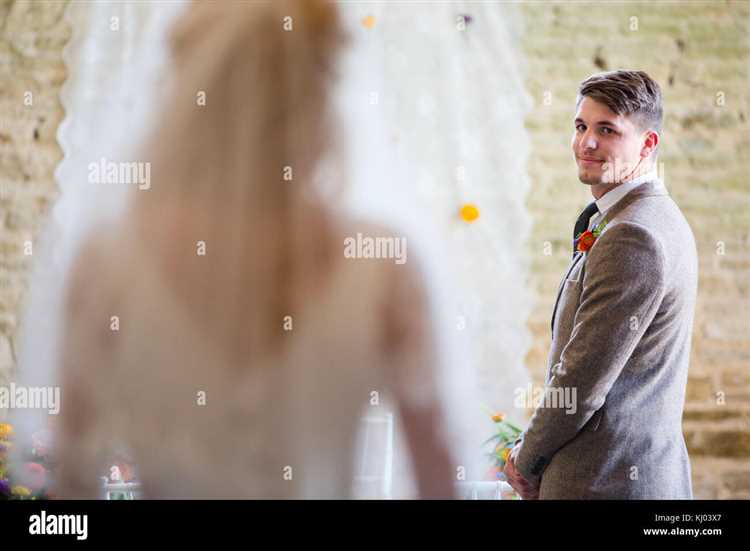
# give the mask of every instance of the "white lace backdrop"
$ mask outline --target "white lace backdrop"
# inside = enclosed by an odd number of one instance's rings
[[[478,445],[493,429],[481,406],[511,412],[515,388],[525,387],[529,378],[523,362],[531,339],[526,326],[532,298],[526,287],[528,265],[524,247],[531,221],[524,204],[529,185],[525,170],[529,142],[522,122],[530,103],[523,86],[521,54],[517,50],[521,19],[511,5],[462,2],[398,3],[340,3],[344,24],[353,41],[341,64],[341,81],[337,93],[346,145],[347,175],[344,197],[337,197],[343,207],[365,217],[385,222],[408,236],[408,249],[425,266],[441,339],[441,379],[447,404],[457,420],[451,436],[460,448],[468,479],[482,477],[484,464]],[[57,134],[65,155],[55,174],[62,193],[39,244],[21,342],[19,363],[21,379],[29,384],[54,383],[61,295],[70,261],[83,233],[99,218],[118,215],[126,195],[119,187],[88,184],[88,164],[99,159],[128,160],[127,153],[158,117],[160,84],[168,67],[165,30],[186,5],[180,2],[71,2],[66,15],[74,33],[63,55],[70,74],[61,94],[66,116]],[[408,468],[397,452],[393,491],[383,491],[383,495],[409,495]],[[478,205],[480,218],[470,225],[459,217],[459,208],[467,201]],[[402,449],[398,436],[394,448]]]
[[[522,57],[516,46],[521,32],[520,19],[513,6],[470,2],[398,3],[340,3],[346,27],[354,41],[343,65],[340,101],[348,147],[347,207],[365,216],[382,220],[406,233],[409,247],[426,267],[441,334],[444,399],[457,423],[450,438],[460,447],[471,478],[484,475],[476,460],[476,446],[493,430],[481,406],[511,412],[514,390],[530,382],[524,359],[531,339],[525,324],[533,302],[525,284],[528,271],[524,245],[532,222],[524,204],[529,185],[525,170],[529,147],[523,119],[531,103],[522,83]],[[481,215],[472,225],[462,221],[458,211],[464,203],[475,203]],[[396,456],[393,485],[406,487],[408,479]]]

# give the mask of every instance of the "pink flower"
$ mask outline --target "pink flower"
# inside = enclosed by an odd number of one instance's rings
[[[21,478],[21,483],[29,488],[33,491],[38,491],[45,487],[47,482],[47,471],[40,463],[24,463],[20,478]]]
[[[33,453],[38,457],[44,457],[48,455],[50,446],[49,445],[51,437],[50,431],[47,429],[42,429],[32,434],[32,439]]]

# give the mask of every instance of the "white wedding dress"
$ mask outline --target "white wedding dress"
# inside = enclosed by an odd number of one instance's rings
[[[108,453],[127,453],[135,465],[145,498],[347,498],[353,495],[355,444],[361,416],[394,409],[395,400],[412,410],[423,408],[435,414],[432,424],[438,428],[442,422],[434,388],[434,359],[425,347],[409,349],[400,357],[389,356],[383,347],[384,311],[391,310],[404,328],[402,338],[411,343],[420,341],[410,331],[430,316],[419,301],[419,284],[415,275],[379,262],[352,262],[340,257],[323,292],[296,314],[281,355],[255,355],[237,360],[202,330],[158,272],[154,260],[140,247],[104,230],[84,251],[74,278],[73,303],[77,307],[65,317],[69,339],[65,345],[75,363],[71,379],[63,384],[67,407],[82,408],[74,416],[89,419],[76,430],[59,430],[62,494],[68,497],[94,497],[100,493],[93,473],[106,471]],[[104,323],[116,311],[120,327],[114,333]],[[373,405],[373,391],[380,397]]]

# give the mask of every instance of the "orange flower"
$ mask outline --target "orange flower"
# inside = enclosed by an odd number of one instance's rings
[[[510,454],[510,448],[506,448],[502,451],[501,456],[501,458],[502,460],[507,462],[509,454]]]
[[[13,428],[11,424],[5,423],[0,423],[0,439],[5,439],[13,435]]]
[[[492,416],[492,421],[498,423],[503,421],[505,417],[506,416],[502,413],[497,413]]]
[[[585,231],[580,235],[578,239],[577,250],[583,252],[589,250],[593,245],[596,239],[596,237],[593,232],[589,231]]]
[[[460,214],[463,220],[468,223],[474,222],[479,216],[479,211],[476,205],[468,203],[462,206],[460,210]]]

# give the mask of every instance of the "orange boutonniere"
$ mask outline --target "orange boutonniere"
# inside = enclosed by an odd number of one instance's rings
[[[599,224],[592,230],[588,230],[579,234],[577,238],[574,241],[575,247],[577,251],[584,252],[588,251],[592,247],[607,224],[606,220]]]

